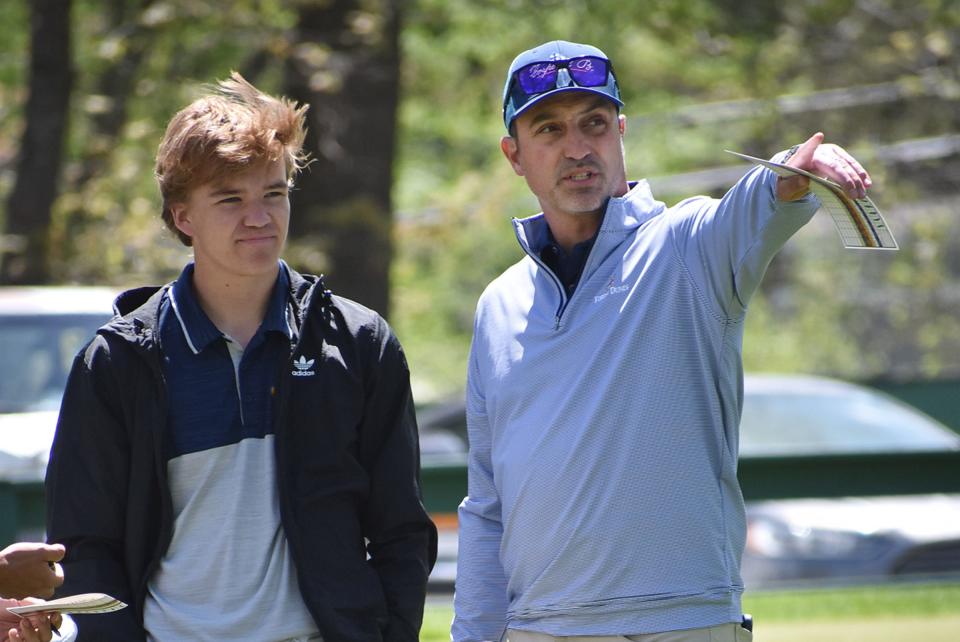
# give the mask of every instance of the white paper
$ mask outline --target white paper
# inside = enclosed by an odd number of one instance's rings
[[[852,199],[838,184],[825,178],[814,175],[801,169],[727,150],[730,153],[753,163],[762,165],[770,169],[780,176],[801,175],[810,179],[810,189],[819,199],[823,208],[831,215],[845,248],[889,250],[898,250],[898,245],[882,214],[869,197]]]
[[[50,600],[43,603],[23,606],[7,607],[7,611],[20,615],[35,613],[87,614],[112,612],[126,608],[126,604],[108,595],[101,593],[86,593]]]

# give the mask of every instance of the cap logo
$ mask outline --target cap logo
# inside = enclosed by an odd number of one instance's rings
[[[530,66],[528,73],[532,79],[541,79],[554,72],[555,66],[551,64],[538,64]]]

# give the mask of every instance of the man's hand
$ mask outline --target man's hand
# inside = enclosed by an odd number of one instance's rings
[[[42,543],[15,543],[0,551],[0,596],[19,599],[31,596],[44,598],[52,596],[55,588],[63,584],[63,570],[57,562],[63,558],[66,549],[60,544],[50,545]]]
[[[22,618],[6,610],[7,606],[22,606],[33,604],[42,603],[42,600],[29,599],[25,600],[10,600],[0,599],[0,642],[49,642],[52,638],[52,631],[51,624],[58,628],[62,623],[62,617],[59,613],[49,614],[37,613]]]
[[[824,134],[818,132],[801,145],[785,164],[831,180],[840,185],[851,198],[862,198],[872,183],[869,175],[859,162],[839,146],[832,144],[823,144]],[[806,195],[809,190],[809,179],[802,176],[792,176],[785,178],[779,178],[777,184],[777,196],[779,200],[788,201],[796,200]]]

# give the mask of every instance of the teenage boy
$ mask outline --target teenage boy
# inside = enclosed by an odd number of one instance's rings
[[[420,496],[418,438],[406,360],[397,339],[380,315],[326,291],[322,278],[297,273],[280,260],[290,219],[289,190],[304,161],[304,107],[265,94],[236,74],[173,116],[158,150],[156,174],[163,201],[162,219],[195,256],[173,284],[127,291],[115,302],[119,316],[102,328],[75,361],[65,394],[47,475],[48,535],[66,546],[64,594],[101,591],[130,604],[114,614],[77,617],[81,640],[324,640],[328,642],[417,641],[428,574],[435,558],[436,530],[424,511]]]

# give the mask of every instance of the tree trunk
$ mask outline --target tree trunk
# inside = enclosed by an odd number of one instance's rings
[[[102,108],[91,115],[91,134],[79,162],[79,170],[69,186],[70,191],[81,192],[89,181],[100,174],[107,165],[127,122],[128,105],[143,62],[152,46],[162,24],[143,21],[143,14],[154,4],[155,0],[138,0],[132,8],[126,0],[113,0],[109,6],[110,34],[123,44],[124,54],[105,66],[96,78],[93,90],[103,103]]]
[[[387,314],[389,302],[389,269],[393,253],[391,195],[399,80],[399,2],[395,0],[313,0],[300,5],[294,52],[287,63],[285,95],[309,105],[307,148],[314,160],[299,179],[292,203],[290,260],[300,267],[314,272],[326,268],[328,285],[337,293]]]
[[[48,264],[52,270],[68,274],[74,272],[77,265],[89,264],[81,255],[86,250],[77,244],[90,220],[86,190],[89,184],[107,171],[128,120],[128,109],[144,61],[153,47],[158,35],[167,24],[163,22],[144,20],[144,14],[155,4],[155,0],[110,0],[103,9],[104,20],[108,22],[107,36],[115,40],[124,52],[103,66],[93,80],[91,93],[98,98],[98,108],[87,113],[89,133],[79,154],[68,167],[63,182],[64,193],[80,196],[71,200],[73,207],[59,211],[57,223],[49,236]],[[106,278],[102,273],[98,278]]]
[[[31,40],[29,79],[29,95],[25,109],[25,129],[20,145],[16,179],[7,203],[6,224],[7,247],[0,263],[0,283],[17,284],[39,284],[48,282],[50,278],[47,262],[47,233],[51,218],[51,209],[58,192],[57,188],[61,165],[73,76],[70,46],[70,20],[71,0],[34,0],[30,2]]]

